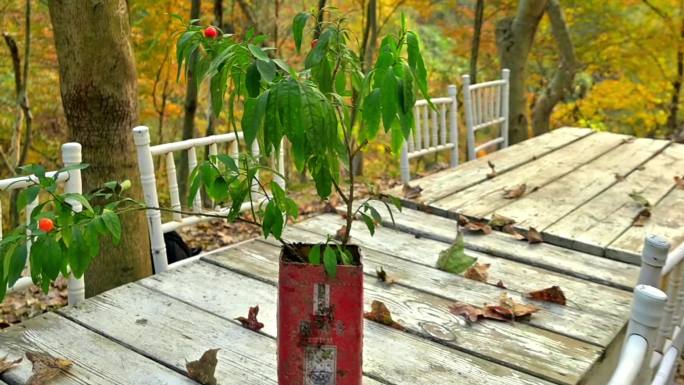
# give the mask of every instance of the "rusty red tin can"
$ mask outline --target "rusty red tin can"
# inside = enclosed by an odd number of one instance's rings
[[[281,252],[279,275],[278,319],[278,385],[362,385],[363,307],[363,271],[360,248],[353,246],[347,246],[358,261],[358,265],[338,265],[336,278],[329,278],[321,265],[313,265],[286,261]],[[297,245],[308,249],[312,245]]]

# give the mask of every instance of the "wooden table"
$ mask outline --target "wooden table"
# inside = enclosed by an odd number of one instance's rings
[[[633,137],[578,128],[562,128],[458,166],[411,182],[412,186],[419,185],[423,190],[418,198],[404,200],[404,204],[454,218],[458,213],[471,217],[488,219],[497,214],[514,219],[522,231],[532,227],[541,232],[545,241],[596,255],[638,264],[644,236],[650,232],[668,238],[674,246],[684,242],[684,189],[675,188],[674,177],[684,175],[684,146],[667,141]],[[651,204],[651,217],[643,227],[634,226],[633,221],[642,209],[641,205],[629,196],[632,192],[638,193]],[[505,199],[504,191],[526,183],[526,193],[518,199]],[[489,179],[490,168],[488,162],[494,163],[497,175]],[[387,193],[402,198],[401,186]]]
[[[455,234],[454,220],[408,209],[395,213],[395,227],[380,227],[373,238],[359,222],[354,228],[353,239],[364,248],[365,292],[366,309],[372,300],[382,300],[407,331],[401,331],[366,320],[364,342],[364,384],[425,384],[602,384],[612,368],[629,312],[632,288],[638,273],[638,267],[546,244],[528,245],[502,233],[465,237],[469,254],[490,265],[489,284],[475,281],[434,269],[439,252],[447,247]],[[253,240],[204,255],[200,260],[89,299],[77,308],[69,307],[33,319],[0,332],[0,356],[18,357],[28,350],[40,350],[75,361],[71,371],[50,384],[192,384],[185,374],[185,361],[196,360],[206,349],[219,348],[217,375],[220,384],[276,384],[276,346],[277,260],[279,246],[269,241]],[[534,303],[542,309],[528,320],[511,323],[485,320],[471,325],[448,310],[455,300],[479,306],[485,303],[495,303],[504,291],[518,302],[527,302],[523,293],[559,284],[568,298],[568,306],[539,302]],[[289,227],[286,238],[296,241],[320,241],[340,227],[343,219],[334,214],[324,214]],[[259,319],[266,325],[259,333],[241,327],[235,318],[246,315],[249,307],[259,304]],[[11,385],[24,384],[32,367],[26,360],[16,369],[3,373],[0,378]],[[382,267],[397,282],[389,286],[376,278],[376,269]],[[501,279],[509,289],[495,286]]]

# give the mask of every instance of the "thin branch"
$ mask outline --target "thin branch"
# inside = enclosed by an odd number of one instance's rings
[[[669,16],[662,10],[650,2],[650,0],[642,0],[643,3],[650,9],[660,17],[666,20],[669,20]]]
[[[393,8],[380,25],[378,29],[378,32],[382,31],[384,27],[389,21],[398,8],[403,5],[407,1],[405,0],[400,0],[396,2]]]

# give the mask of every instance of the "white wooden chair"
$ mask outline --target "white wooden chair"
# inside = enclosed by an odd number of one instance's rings
[[[401,179],[403,183],[408,183],[410,179],[410,171],[409,160],[426,155],[443,151],[450,151],[450,167],[456,167],[458,163],[458,155],[457,94],[457,87],[451,84],[448,88],[448,96],[430,99],[437,109],[432,111],[426,100],[417,100],[414,107],[415,129],[409,139],[404,141],[401,154],[400,167]]]
[[[684,345],[683,321],[684,301],[684,282],[682,262],[684,258],[684,243],[668,255],[670,246],[666,239],[650,235],[646,237],[644,249],[642,253],[642,266],[632,308],[632,314],[619,362],[608,385],[669,385],[673,384],[680,354]],[[659,289],[663,277],[667,278],[667,295]]]
[[[182,211],[175,162],[173,153],[177,151],[188,151],[188,167],[191,172],[198,165],[196,149],[200,147],[208,147],[209,155],[218,155],[218,144],[227,144],[229,155],[236,159],[239,153],[239,141],[244,139],[241,132],[216,135],[151,146],[150,141],[149,129],[145,126],[138,126],[133,129],[134,140],[137,148],[138,164],[146,207],[159,208],[154,161],[154,156],[164,156],[166,160],[166,167],[171,209],[175,211]],[[147,212],[149,233],[155,273],[165,272],[169,267],[163,234],[187,226],[210,220],[214,218],[198,215],[184,215],[178,212],[172,213],[172,221],[162,223],[162,216],[160,210],[148,209]],[[228,208],[215,207],[211,210],[202,210],[201,194],[197,193],[191,209],[196,213],[223,214],[228,212]],[[280,175],[284,175],[283,151],[280,151],[276,162],[279,174],[273,178],[281,187],[285,188],[285,181]],[[259,147],[257,141],[253,141],[251,148],[252,155],[259,156]],[[192,261],[192,259],[188,259],[172,264],[176,266]],[[243,206],[243,210],[247,209],[252,205],[247,201]]]
[[[499,145],[501,149],[508,146],[509,88],[510,71],[503,68],[502,79],[474,84],[470,84],[470,75],[462,75],[463,85],[465,117],[467,132],[468,160],[475,159],[479,151]],[[499,136],[480,145],[476,145],[476,132],[489,127],[499,127]]]
[[[65,193],[82,193],[81,171],[78,169],[57,174],[57,182],[62,185]],[[68,302],[71,306],[85,300],[85,289],[83,277],[77,279],[71,275],[68,280]],[[82,160],[81,147],[80,143],[64,143],[61,148],[62,154],[62,159],[64,166],[80,164]],[[34,184],[29,180],[36,180],[34,176],[23,176],[8,179],[0,180],[0,192],[27,188]],[[32,280],[30,276],[20,278],[13,286],[8,289],[8,293],[26,288],[32,285]],[[34,208],[38,206],[39,202],[39,196],[34,201],[28,204],[25,209],[26,221],[30,222],[31,215]],[[81,204],[77,202],[70,202],[74,211],[78,211],[82,210]],[[0,240],[2,237],[2,211],[0,206]],[[45,176],[54,177],[56,172],[47,172]],[[27,270],[29,267],[29,262],[27,259]],[[27,247],[31,247],[30,242]]]

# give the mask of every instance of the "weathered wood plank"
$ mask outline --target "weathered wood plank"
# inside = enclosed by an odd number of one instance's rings
[[[456,378],[464,383],[473,384],[547,384],[547,382],[497,364],[451,349],[440,344],[371,322],[366,322],[364,334],[364,373],[372,377],[394,384],[423,384],[450,383]],[[201,273],[197,275],[198,264],[190,264],[160,275],[158,279],[148,279],[141,281],[142,285],[154,288],[213,313],[231,319],[246,312],[248,307],[258,304],[260,308],[259,318],[266,326],[260,331],[272,337],[276,336],[277,289],[274,282],[268,283],[232,272],[219,267],[207,268],[205,262]]]
[[[493,285],[501,279],[509,289],[524,293],[558,285],[562,288],[569,300],[568,311],[572,308],[581,309],[581,312],[591,312],[599,318],[610,315],[614,316],[613,321],[621,327],[623,320],[627,319],[631,300],[631,294],[622,290],[567,276],[536,267],[474,251],[469,251],[469,255],[476,257],[480,263],[489,263],[489,281]],[[393,256],[431,267],[435,267],[439,252],[449,247],[446,243],[424,238],[417,238],[409,234],[386,228],[377,228],[373,237],[361,222],[352,229],[353,241],[362,246],[385,252]],[[299,223],[295,226],[323,235],[332,234],[344,223],[339,216],[332,214],[324,214]]]
[[[524,183],[527,185],[527,189],[539,188],[560,178],[587,163],[618,147],[630,137],[627,136],[602,132],[598,132],[578,141],[572,143],[550,154],[500,176],[482,182],[474,186],[433,202],[430,206],[434,208],[452,213],[457,212],[475,217],[483,217],[511,203],[511,200],[504,198],[504,191]]]
[[[476,184],[487,179],[487,175],[490,171],[488,164],[489,160],[495,165],[498,174],[502,174],[531,161],[532,161],[593,133],[590,129],[565,127],[554,130],[549,133],[527,140],[515,145],[490,154],[484,157],[461,164],[458,168],[446,170],[412,181],[410,185],[420,185],[423,190],[422,194],[417,200],[422,203],[426,204]],[[402,185],[385,192],[388,195],[402,197]],[[414,204],[409,200],[404,201],[409,205]]]
[[[500,297],[502,290],[493,284],[486,284],[466,279],[461,275],[455,275],[441,271],[430,266],[422,265],[375,250],[364,246],[368,274],[375,274],[374,270],[382,267],[393,275],[402,277],[402,285],[418,289],[453,300],[480,306],[486,303],[491,303]],[[616,331],[625,323],[623,319],[612,315],[604,314],[599,315],[579,309],[573,304],[564,307],[553,304],[535,301],[535,305],[543,309],[529,321],[531,325],[580,340],[601,346],[606,346],[612,339]],[[325,239],[321,235],[312,238],[304,233],[298,233],[292,240],[313,241],[321,242]],[[514,290],[509,285],[508,294],[516,301],[525,302],[524,296],[521,292]],[[482,253],[468,252],[475,257],[481,257]]]
[[[197,384],[186,377],[128,349],[123,346],[54,313],[45,314],[11,327],[0,332],[0,357],[7,355],[12,359],[23,356],[26,351],[36,351],[48,353],[56,357],[62,357],[75,362],[68,374],[62,375],[50,382],[50,384],[59,385],[71,384],[90,385],[148,384],[153,385],[182,384]],[[10,384],[15,385],[24,384],[32,374],[32,364],[25,358],[18,367],[3,374],[2,378]]]
[[[669,240],[674,247],[684,242],[684,212],[681,207],[684,207],[684,189],[673,188],[651,211],[652,215],[643,227],[638,227],[632,226],[616,240],[610,244],[606,252],[607,257],[625,261],[631,263],[639,264],[640,254],[643,245],[644,237],[648,234],[656,234],[664,237]],[[672,173],[671,177],[675,176],[679,170],[667,170]]]
[[[596,361],[602,352],[601,348],[531,326],[523,322],[514,324],[486,321],[469,327],[461,317],[450,314],[449,307],[454,302],[453,298],[476,305],[497,300],[502,290],[484,285],[485,290],[476,294],[463,294],[463,292],[478,291],[462,279],[430,275],[430,269],[405,262],[399,262],[402,266],[400,270],[374,260],[378,253],[371,252],[365,257],[364,270],[367,275],[365,281],[365,301],[368,308],[373,300],[380,300],[391,309],[393,317],[413,333],[483,358],[559,383],[576,383]],[[258,241],[229,248],[207,255],[205,260],[248,275],[256,276],[276,284],[278,277],[278,262],[279,246]],[[410,287],[414,281],[436,281],[442,288],[439,296],[428,294],[429,290],[415,290]],[[390,286],[378,281],[375,275],[376,270],[382,265],[398,283]],[[541,320],[548,320],[562,316],[545,310],[541,315]],[[195,274],[202,276],[207,275],[198,268]],[[515,295],[517,301],[526,301]],[[433,284],[420,287],[429,289]]]
[[[104,293],[87,301],[78,308],[66,308],[60,311],[64,316],[83,324],[114,340],[119,341],[142,354],[185,373],[185,363],[199,358],[205,350],[220,347],[216,377],[221,384],[277,384],[275,344],[272,339],[250,331],[234,323],[199,310],[172,298],[136,284],[131,284]],[[186,282],[178,281],[174,285],[184,286]],[[163,279],[155,275],[154,279]]]
[[[557,180],[529,193],[524,196],[497,210],[499,214],[516,220],[516,226],[525,229],[532,227],[540,231],[548,227],[618,182],[614,174],[628,175],[656,155],[668,145],[670,141],[640,138],[623,145],[586,164]],[[632,200],[626,195],[619,200],[626,203]]]
[[[495,232],[487,236],[465,232],[464,239],[466,248],[497,256],[568,275],[619,288],[631,291],[637,280],[639,273],[639,268],[632,265],[587,254],[549,244],[541,244],[531,245],[526,242],[522,242],[505,233]],[[372,201],[368,203],[381,213],[383,226],[393,228],[423,237],[449,243],[455,241],[456,229],[457,225],[454,219],[429,214],[419,210],[404,208],[399,212],[394,206],[390,205],[394,221],[387,213],[387,208],[382,202]]]
[[[642,207],[628,196],[632,192],[637,192],[653,204],[660,201],[673,187],[672,175],[667,174],[667,170],[679,170],[684,169],[684,145],[678,144],[672,144],[661,153],[646,163],[643,168],[638,169],[624,179],[549,227],[543,230],[543,234],[545,239],[557,244],[597,255],[605,255],[605,249],[624,232],[630,227],[634,219]],[[640,254],[640,249],[632,250],[633,254]]]

